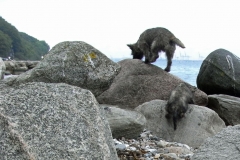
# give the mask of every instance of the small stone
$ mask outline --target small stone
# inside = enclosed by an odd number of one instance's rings
[[[157,144],[158,147],[162,148],[166,147],[166,146],[168,143],[164,141],[160,140]]]
[[[143,157],[147,158],[152,156],[152,154],[151,153],[147,153],[143,155],[145,156]]]
[[[165,150],[166,148],[169,152],[169,153],[184,154],[192,154],[192,152],[188,149],[184,147],[166,147]]]
[[[158,151],[155,149],[147,149],[148,151],[152,153],[156,153]]]
[[[155,158],[159,158],[160,156],[160,154],[157,154],[153,157]]]
[[[156,136],[152,136],[151,135],[150,140],[159,141],[159,138]]]
[[[116,150],[118,150],[122,151],[126,149],[126,145],[124,144],[118,144],[114,147],[116,147]]]
[[[134,151],[136,151],[136,148],[134,147],[129,147],[129,150]]]
[[[189,150],[191,150],[191,149],[188,145],[184,144],[183,146]]]
[[[181,158],[177,158],[179,157],[174,153],[167,153],[169,154],[165,154],[161,155],[163,156],[165,160],[178,160]]]
[[[144,133],[143,133],[139,136],[142,138],[146,138],[148,136]]]
[[[120,144],[121,144],[123,143],[115,139],[113,139],[115,145]]]
[[[192,158],[193,154],[194,153],[190,154],[180,155],[179,157],[184,159],[189,160]]]

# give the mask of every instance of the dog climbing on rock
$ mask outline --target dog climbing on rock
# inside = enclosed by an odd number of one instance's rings
[[[159,27],[155,28],[148,29],[141,34],[137,42],[133,44],[129,44],[127,45],[132,51],[133,59],[142,59],[145,55],[145,63],[154,63],[159,56],[158,53],[162,51],[166,53],[167,61],[167,66],[164,70],[168,72],[170,71],[172,63],[172,59],[177,45],[182,48],[185,48],[184,44],[177,38],[168,30],[164,28]]]
[[[188,104],[193,104],[193,94],[191,90],[189,88],[185,83],[181,83],[171,92],[170,97],[166,105],[166,112],[167,110],[166,118],[168,119],[172,118],[174,126],[174,130],[178,129],[177,128],[177,121],[183,117],[184,117],[185,113],[186,113],[188,108]]]

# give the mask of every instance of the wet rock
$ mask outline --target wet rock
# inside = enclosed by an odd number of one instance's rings
[[[233,96],[240,97],[240,58],[235,55],[232,53],[224,49],[217,49],[209,54],[202,64],[198,75],[197,78],[197,84],[198,88],[208,94],[208,95],[213,94],[224,94]]]

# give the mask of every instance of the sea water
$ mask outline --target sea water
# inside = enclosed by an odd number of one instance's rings
[[[186,82],[192,85],[197,87],[196,81],[198,73],[199,73],[200,68],[203,61],[204,60],[173,60],[170,73],[176,76]],[[157,61],[153,63],[155,65],[163,69],[165,69],[165,68],[167,64],[167,60],[163,59],[158,59]],[[115,62],[117,62],[122,60],[124,59],[111,59]]]
[[[196,81],[201,65],[203,61],[204,60],[173,60],[170,73],[178,77],[184,81],[192,85],[197,87]],[[163,69],[165,68],[167,64],[167,60],[160,59],[153,63],[153,64],[162,68]]]

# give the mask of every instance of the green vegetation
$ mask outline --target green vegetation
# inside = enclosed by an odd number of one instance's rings
[[[6,21],[0,16],[0,57],[4,57],[3,58],[11,56],[11,58],[13,58],[17,60],[40,60],[43,55],[47,54],[47,51],[48,53],[50,47],[49,46],[45,41],[40,41],[33,37],[28,35],[28,34],[21,32],[20,32],[12,25]]]

